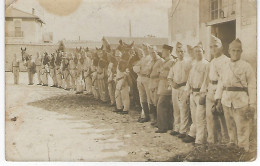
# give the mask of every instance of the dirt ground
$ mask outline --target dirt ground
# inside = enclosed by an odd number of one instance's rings
[[[129,115],[121,115],[112,112],[113,108],[106,104],[102,104],[98,101],[93,100],[92,96],[80,95],[76,95],[71,92],[56,88],[37,86],[36,85],[30,86],[26,85],[26,73],[21,74],[21,85],[13,85],[11,73],[7,73],[6,80],[6,160],[11,161],[249,161],[256,156],[256,151],[249,153],[245,153],[239,149],[235,148],[230,148],[220,145],[210,149],[202,150],[193,147],[193,145],[184,143],[179,139],[170,135],[169,133],[159,134],[154,133],[157,130],[148,123],[141,124],[136,122],[139,116],[139,112],[134,110],[130,111]]]

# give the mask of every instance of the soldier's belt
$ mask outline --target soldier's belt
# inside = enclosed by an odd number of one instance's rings
[[[18,66],[11,66],[14,67],[20,67]]]
[[[218,84],[218,80],[210,80],[209,82],[214,85]]]
[[[139,74],[143,77],[147,77],[150,78],[149,74]]]
[[[186,82],[185,82],[178,84],[176,82],[176,86],[175,89],[179,89],[181,87],[186,85]]]
[[[200,92],[200,88],[192,88],[192,92]]]
[[[152,76],[149,78],[154,79],[158,79],[160,77],[158,76]]]
[[[243,91],[248,92],[248,88],[244,87],[224,87],[223,90],[226,91]]]
[[[103,72],[99,72],[96,74],[103,74]]]
[[[40,65],[35,65],[38,66],[42,66]]]

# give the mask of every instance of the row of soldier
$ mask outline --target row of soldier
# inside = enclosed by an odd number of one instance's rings
[[[158,128],[157,133],[165,133],[170,130],[170,134],[179,138],[188,143],[193,142],[196,146],[213,145],[217,143],[227,143],[228,146],[237,146],[249,151],[249,144],[250,126],[252,125],[256,109],[256,81],[254,72],[249,63],[241,60],[242,48],[242,42],[238,39],[234,40],[229,46],[229,50],[230,58],[223,54],[223,47],[220,39],[211,35],[210,52],[212,58],[210,62],[205,59],[205,54],[201,41],[193,47],[185,47],[182,43],[178,42],[175,49],[177,57],[172,56],[173,47],[169,45],[164,45],[161,53],[158,52],[156,48],[144,43],[141,48],[136,48],[132,45],[128,45],[120,41],[120,45],[113,51],[107,42],[104,38],[102,48],[91,51],[79,51],[75,54],[58,51],[50,55],[46,53],[42,56],[38,54],[35,60],[36,72],[38,77],[39,85],[48,86],[48,75],[49,73],[53,81],[53,87],[63,88],[66,90],[73,90],[77,93],[82,93],[91,94],[97,99],[116,107],[114,112],[127,115],[130,108],[130,102],[135,102],[141,106],[142,112],[138,121],[141,123],[152,121],[151,125]],[[29,84],[32,84],[31,80],[31,58],[30,55],[25,63],[28,70]],[[133,101],[137,98],[139,101]],[[13,68],[15,71],[15,64]]]

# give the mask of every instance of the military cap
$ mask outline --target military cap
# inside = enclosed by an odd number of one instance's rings
[[[201,41],[197,43],[194,47],[195,49],[197,47],[202,49],[203,50],[204,50],[202,42]]]
[[[163,49],[169,50],[171,52],[173,49],[173,47],[165,44],[163,45]]]
[[[210,43],[212,44],[216,44],[219,45],[217,44],[221,45],[222,45],[222,44],[221,40],[213,35],[211,35]]]
[[[242,43],[239,38],[238,38],[234,40],[229,44],[229,48],[234,47],[240,47],[242,50]]]
[[[182,48],[183,46],[183,44],[179,42],[177,42],[176,45],[176,50],[178,48]]]

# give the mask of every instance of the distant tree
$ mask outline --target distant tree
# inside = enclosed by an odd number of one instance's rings
[[[58,51],[63,51],[64,53],[65,49],[65,46],[62,40],[61,42],[60,40],[59,45]]]

